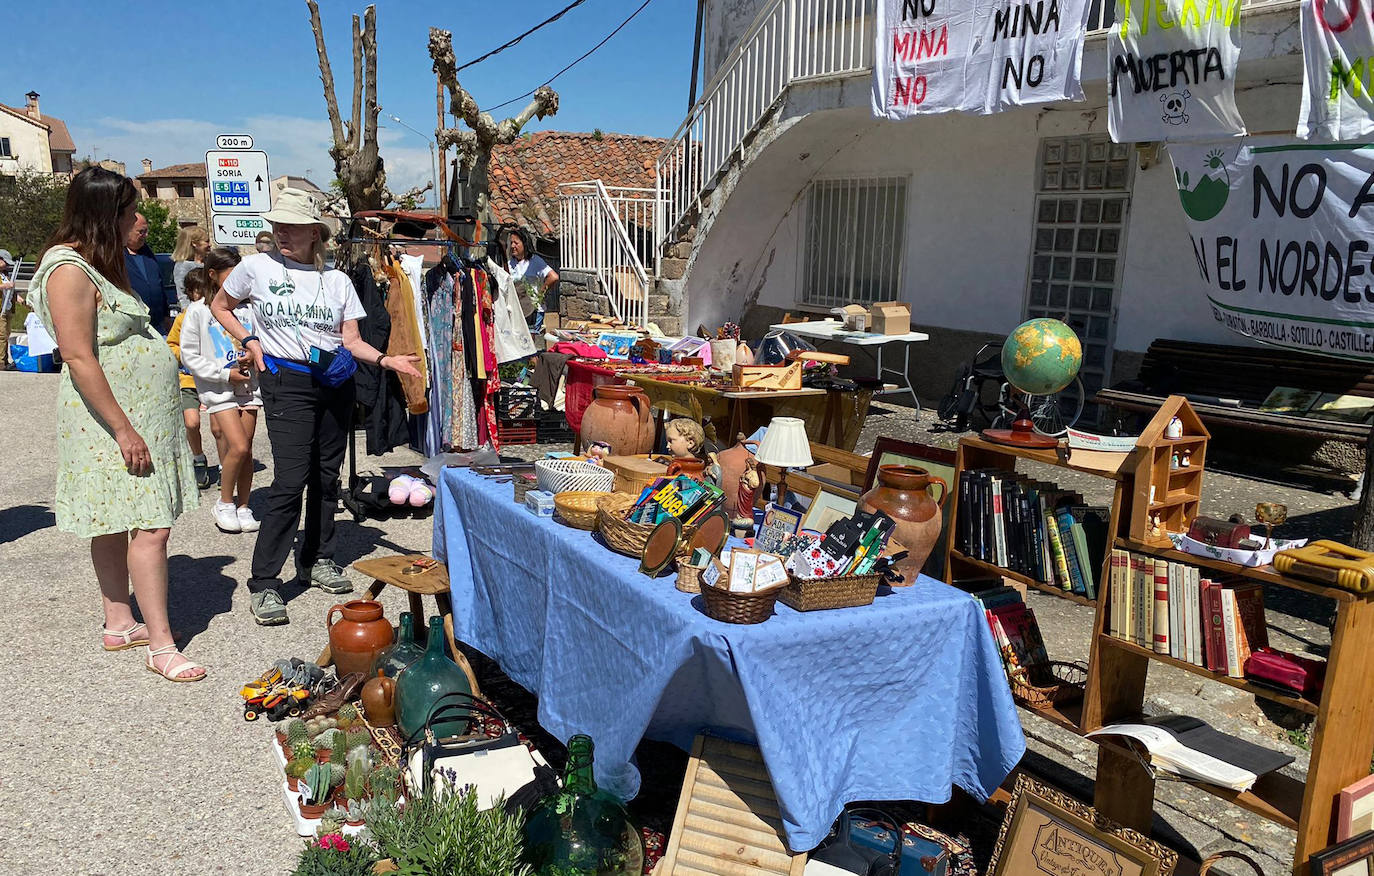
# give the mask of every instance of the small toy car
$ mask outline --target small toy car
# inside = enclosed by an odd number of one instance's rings
[[[246,721],[252,722],[265,715],[270,721],[278,721],[284,718],[297,716],[308,707],[310,699],[310,690],[287,684],[280,684],[245,699],[244,706],[244,717]]]

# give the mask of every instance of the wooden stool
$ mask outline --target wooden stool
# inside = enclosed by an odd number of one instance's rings
[[[474,695],[480,695],[480,690],[472,667],[457,645],[454,633],[448,574],[445,564],[437,564],[419,574],[405,574],[402,570],[411,565],[414,561],[427,558],[422,555],[407,555],[364,559],[353,564],[352,568],[375,579],[363,599],[375,600],[384,588],[391,585],[406,591],[409,599],[409,609],[414,617],[417,633],[428,632],[424,621],[423,596],[433,596],[440,614],[443,618],[449,653],[467,677]],[[324,668],[332,663],[331,647],[327,644],[316,662]]]

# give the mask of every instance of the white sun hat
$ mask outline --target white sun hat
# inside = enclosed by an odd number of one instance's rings
[[[311,193],[297,188],[285,188],[275,197],[276,205],[261,217],[268,222],[293,225],[319,225],[322,242],[327,242],[331,235],[330,229],[321,219],[320,209]]]

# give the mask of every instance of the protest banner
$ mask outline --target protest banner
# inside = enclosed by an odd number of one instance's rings
[[[1303,0],[1300,11],[1304,64],[1304,83],[1297,133],[1299,138],[1328,142],[1359,140],[1374,134],[1374,96],[1370,90],[1371,69],[1374,65],[1374,10],[1370,0]]]

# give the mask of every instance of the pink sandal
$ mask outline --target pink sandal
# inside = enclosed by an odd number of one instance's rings
[[[102,628],[102,636],[121,640],[118,644],[113,646],[101,640],[105,651],[120,651],[148,645],[150,642],[145,625],[141,623],[136,623],[124,631],[116,631],[106,628]]]
[[[147,657],[146,668],[172,682],[186,683],[202,681],[206,676],[205,669],[180,653],[174,644],[156,650],[149,648]],[[162,668],[158,668],[155,664],[155,658],[163,656],[169,657]],[[188,677],[183,674],[190,670],[200,670],[200,674]]]

